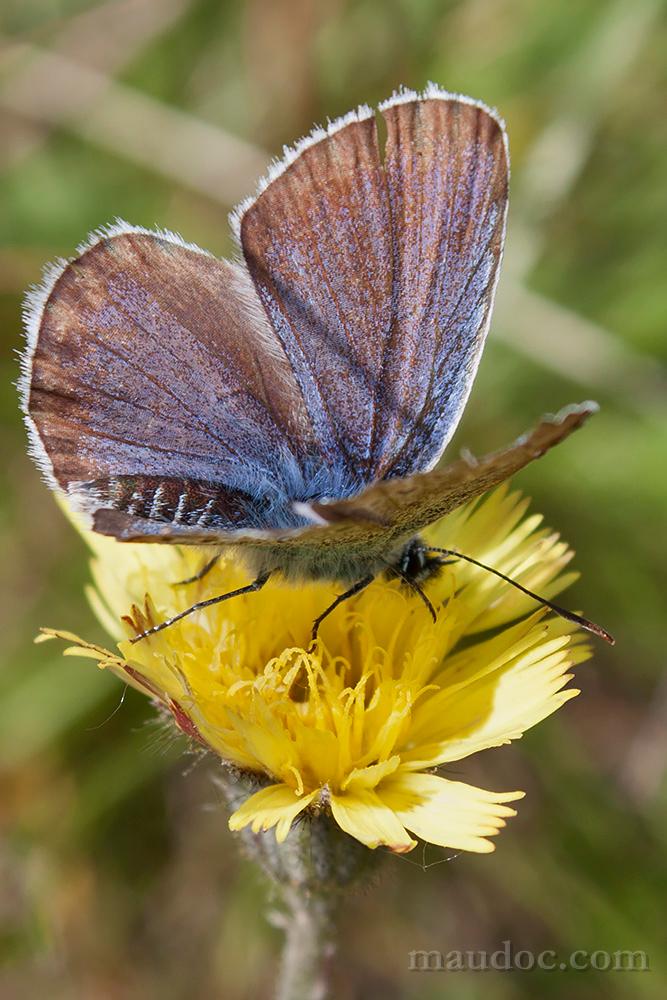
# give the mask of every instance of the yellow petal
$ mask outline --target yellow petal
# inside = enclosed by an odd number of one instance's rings
[[[170,707],[180,725],[223,757],[273,783],[255,794],[233,815],[232,828],[274,829],[279,840],[285,838],[295,817],[326,790],[335,789],[331,810],[342,829],[371,848],[383,845],[402,852],[416,845],[409,831],[430,841],[478,851],[491,850],[489,839],[513,811],[503,804],[517,794],[503,796],[417,772],[515,738],[577,693],[565,688],[571,667],[588,655],[571,625],[550,619],[544,610],[508,625],[532,606],[503,581],[459,559],[428,583],[430,596],[442,609],[434,626],[425,619],[422,606],[396,581],[375,582],[324,625],[323,641],[314,651],[302,648],[316,615],[330,603],[334,589],[331,584],[304,584],[298,591],[272,582],[255,595],[212,605],[135,645],[121,617],[129,614],[139,627],[176,615],[200,599],[235,590],[249,579],[241,559],[224,558],[198,583],[176,588],[173,582],[193,576],[207,557],[203,551],[171,546],[122,545],[101,536],[86,535],[93,552],[92,601],[96,614],[118,642],[119,656],[61,632],[74,654],[90,657]],[[540,526],[540,516],[525,517],[527,502],[504,486],[482,500],[464,506],[427,531],[434,545],[451,545],[550,595],[565,584],[564,568],[571,554],[557,536]],[[489,639],[472,638],[491,625],[500,626]]]
[[[515,815],[515,810],[503,804],[523,797],[523,792],[494,793],[460,782],[455,782],[430,774],[400,773],[378,786],[377,795],[382,801],[413,834],[428,842],[441,846],[481,853],[492,852],[496,846],[486,838],[496,834],[505,824],[505,818]]]
[[[378,796],[373,790],[356,789],[352,792],[331,796],[331,806],[334,819],[344,831],[370,848],[385,846],[396,853],[403,853],[411,850],[416,846],[416,842],[409,835],[396,815]]]
[[[280,842],[284,841],[294,820],[313,800],[319,792],[319,788],[307,795],[298,796],[292,788],[285,784],[277,784],[264,788],[250,796],[232,815],[229,820],[229,828],[233,831],[237,831],[250,824],[254,833],[267,830],[276,827],[276,839]]]
[[[83,657],[97,658],[100,661],[113,660],[117,660],[113,653],[105,648],[88,642],[71,632],[63,630],[59,630],[48,628],[40,628],[40,634],[33,640],[37,643],[45,642],[54,638],[75,644],[68,649],[69,655],[79,655]]]
[[[277,777],[285,777],[284,769],[293,766],[294,762],[290,741],[286,732],[272,721],[266,712],[260,721],[248,721],[235,713],[229,712],[228,717],[230,726],[237,732],[247,753],[255,762],[255,768]]]
[[[559,637],[537,643],[493,671],[476,678],[466,685],[456,684],[419,703],[415,709],[410,737],[412,747],[401,754],[402,759],[414,769],[434,766],[463,758],[482,749],[501,745],[521,737],[525,731],[538,723],[580,692],[576,689],[564,689],[572,675],[568,672],[575,658],[563,644],[567,637]]]
[[[360,788],[364,788],[371,789],[376,787],[379,782],[394,772],[395,772],[401,761],[400,755],[395,755],[386,761],[365,767],[352,770],[341,786],[344,791],[351,791]]]

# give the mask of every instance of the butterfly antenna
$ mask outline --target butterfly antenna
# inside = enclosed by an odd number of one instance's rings
[[[577,625],[600,638],[611,645],[615,645],[615,639],[602,627],[584,617],[579,615],[540,596],[498,570],[456,550],[428,546],[426,551],[442,554],[466,561],[493,574],[514,587],[540,604],[548,608],[560,617]]]

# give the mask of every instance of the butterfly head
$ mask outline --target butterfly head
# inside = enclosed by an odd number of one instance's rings
[[[438,575],[444,566],[453,561],[440,555],[430,553],[427,545],[420,537],[416,537],[407,542],[397,557],[386,569],[386,574],[390,579],[398,577],[409,586],[420,585],[428,581]]]

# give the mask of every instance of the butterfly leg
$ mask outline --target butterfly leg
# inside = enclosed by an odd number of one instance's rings
[[[198,572],[192,576],[176,582],[171,586],[183,586],[197,582],[204,578],[213,568],[220,558],[220,554],[217,554],[206,562]]]
[[[199,602],[176,615],[146,630],[130,640],[133,644],[172,625],[187,616],[195,612],[222,602],[234,597],[258,591],[263,587],[269,578],[270,573],[264,573],[251,583],[234,591]]]
[[[447,565],[448,561],[443,559],[439,556],[429,556],[430,550],[421,539],[417,537],[408,542],[396,562],[386,563],[387,567],[386,574],[389,578],[398,577],[406,585],[416,593],[428,611],[434,623],[437,621],[437,613],[432,603],[422,588],[421,583],[429,579],[436,574],[443,565]]]
[[[437,620],[437,613],[432,603],[418,582],[398,567],[394,567],[393,572],[415,593],[416,593],[428,611],[434,624]]]
[[[335,600],[314,620],[311,635],[311,644],[316,641],[320,625],[339,605],[359,593],[371,584],[374,579],[374,575],[369,575],[356,582],[353,586],[343,593],[337,596]]]

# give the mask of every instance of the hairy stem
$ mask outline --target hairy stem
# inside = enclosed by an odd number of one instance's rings
[[[272,883],[282,904],[281,912],[273,915],[273,922],[284,929],[285,941],[277,990],[277,1000],[324,1000],[330,996],[330,982],[335,951],[335,918],[340,903],[347,892],[372,878],[383,858],[381,853],[372,851],[343,832],[332,820],[326,807],[306,812],[293,826],[285,841],[278,843],[273,830],[255,833],[249,828],[239,831],[237,838],[247,856],[259,865]],[[220,774],[217,782],[230,809],[235,809],[268,780],[228,767]]]
[[[331,976],[335,951],[335,919],[336,899],[320,893],[308,893],[298,888],[286,887],[282,894],[286,909],[284,917],[285,940],[275,1000],[324,1000],[331,995]]]

